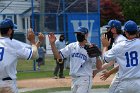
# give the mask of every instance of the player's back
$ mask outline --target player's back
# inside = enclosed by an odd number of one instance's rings
[[[15,74],[18,72],[16,72],[17,58],[26,58],[26,60],[29,56],[30,53],[32,56],[31,49],[27,49],[23,48],[26,46],[26,43],[24,47],[24,44],[18,41],[12,40],[9,38],[1,37],[0,40],[0,78],[6,77],[9,76],[12,78],[16,78]]]
[[[1,64],[0,71],[0,75],[1,73],[0,77],[6,77],[7,75],[7,71],[5,71],[9,68],[12,68],[10,66],[12,65],[9,65],[13,63],[12,62],[16,60],[15,51],[13,50],[15,50],[11,42],[13,41],[8,38],[0,38],[0,66]]]
[[[125,78],[140,78],[140,70],[139,72],[140,68],[140,39],[135,39],[131,40],[127,40],[118,44],[116,47],[118,47],[117,50],[114,51],[119,52],[115,54],[117,55],[116,57],[117,61],[119,64],[120,65],[119,70],[119,74],[120,78],[124,79]]]

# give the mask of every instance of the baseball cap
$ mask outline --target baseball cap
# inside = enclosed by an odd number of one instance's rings
[[[0,22],[0,28],[6,28],[13,27],[13,30],[17,28],[16,26],[11,19],[7,18],[3,20]]]
[[[115,27],[116,29],[121,30],[121,22],[117,20],[114,20],[111,24],[111,28]]]
[[[128,21],[124,24],[124,30],[128,32],[137,31],[138,31],[138,27],[136,23],[134,21],[130,20]]]
[[[110,28],[112,23],[114,20],[110,20],[107,25],[105,25],[106,28]]]
[[[88,33],[88,29],[85,27],[79,26],[81,27],[78,27],[77,31],[74,32],[76,33],[81,32],[79,33],[87,34]]]

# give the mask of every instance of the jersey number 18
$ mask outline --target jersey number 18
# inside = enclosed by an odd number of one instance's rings
[[[130,53],[126,52],[125,54],[127,63],[126,66],[126,67],[137,66],[138,64],[138,53],[135,51],[131,51]]]
[[[4,60],[3,59],[4,49],[4,47],[0,47],[0,61]]]

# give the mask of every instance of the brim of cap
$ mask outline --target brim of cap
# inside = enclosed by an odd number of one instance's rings
[[[17,30],[17,26],[18,25],[14,24],[13,30]]]
[[[78,31],[73,32],[76,33],[84,33],[84,34],[86,33],[76,30]]]
[[[81,34],[81,31],[77,31],[79,30],[73,32],[78,33],[80,32]]]
[[[103,26],[106,28],[112,28],[108,25]]]

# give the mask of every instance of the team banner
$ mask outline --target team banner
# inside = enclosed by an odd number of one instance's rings
[[[67,14],[68,20],[68,39],[69,43],[73,42],[77,41],[76,40],[75,36],[74,31],[77,30],[78,26],[83,26],[88,28],[89,30],[89,36],[88,41],[89,41],[96,44],[100,47],[101,43],[100,45],[100,17],[98,13],[93,13],[95,14]]]

